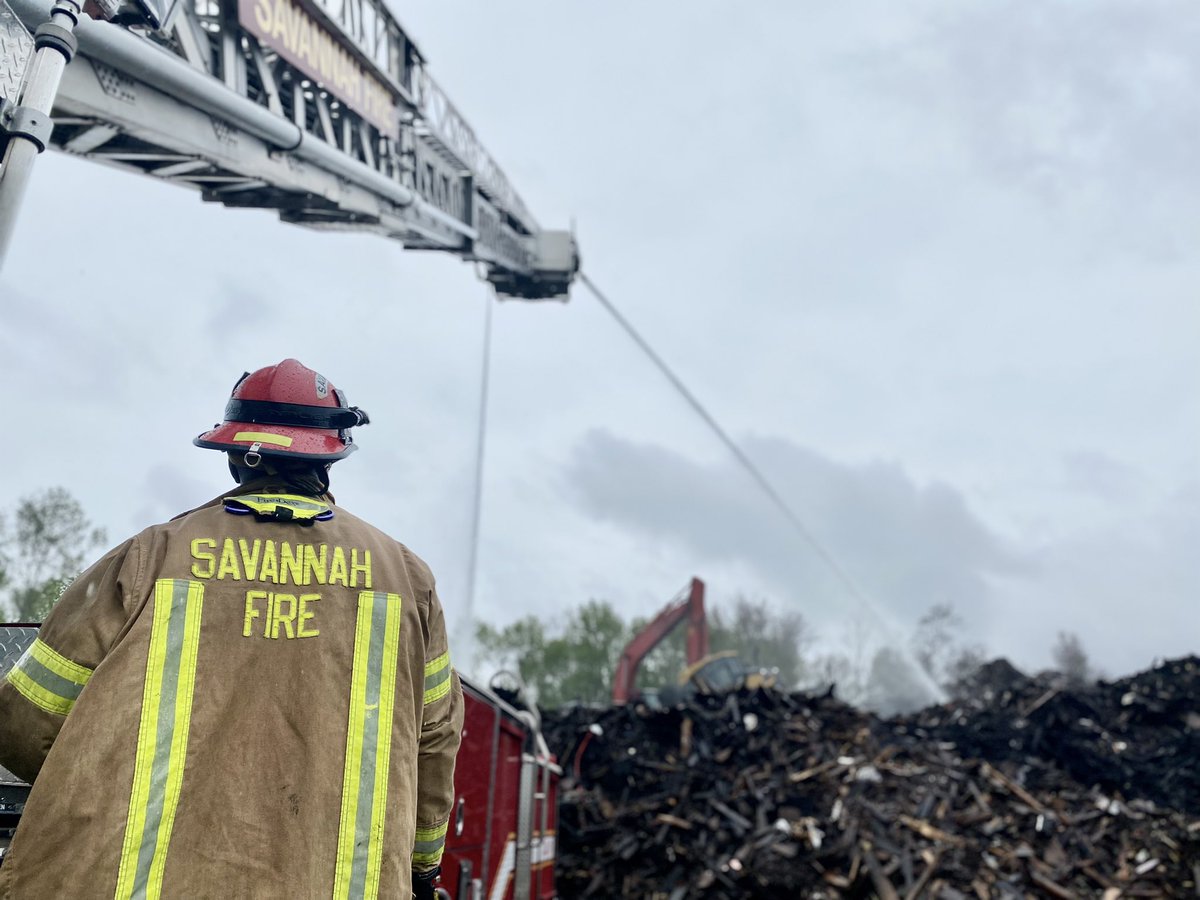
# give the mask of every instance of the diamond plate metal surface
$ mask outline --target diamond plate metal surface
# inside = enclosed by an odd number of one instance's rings
[[[211,121],[218,140],[225,144],[231,145],[236,143],[236,137],[234,131],[230,125],[222,120],[217,118],[212,118]]]
[[[37,628],[30,626],[0,626],[0,679],[14,665],[21,655],[33,642],[37,634]],[[21,784],[20,780],[0,766],[0,786],[17,784]],[[14,811],[8,808],[15,802],[10,798],[0,797],[0,813]],[[3,7],[3,0],[0,0],[0,7]]]
[[[20,656],[33,642],[37,634],[37,628],[32,626],[0,626],[0,678],[16,663]]]
[[[28,59],[33,49],[33,42],[30,34],[4,0],[0,0],[0,96],[15,101]]]
[[[96,62],[93,65],[103,91],[110,96],[127,103],[132,103],[136,102],[135,84],[133,80],[115,68]],[[5,0],[0,0],[1,4]]]

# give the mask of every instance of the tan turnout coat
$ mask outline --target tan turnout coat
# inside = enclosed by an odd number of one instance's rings
[[[236,488],[230,495],[250,498],[237,515],[220,499],[141,533],[107,554],[72,584],[46,620],[37,641],[0,684],[0,763],[34,783],[26,810],[0,874],[0,898],[50,898],[409,898],[411,872],[437,866],[453,801],[453,769],[463,718],[461,689],[450,665],[443,614],[428,567],[404,546],[335,505],[331,521],[266,520],[244,509],[289,507],[302,515],[321,499],[278,499],[282,489],[266,482]]]

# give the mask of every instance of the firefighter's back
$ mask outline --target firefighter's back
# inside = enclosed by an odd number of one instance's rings
[[[269,485],[151,528],[116,549],[80,578],[48,621],[25,668],[32,691],[46,690],[45,702],[71,705],[32,790],[21,827],[0,874],[0,895],[19,897],[308,897],[390,895],[406,878],[415,828],[412,803],[387,803],[388,796],[414,798],[422,706],[428,699],[427,618],[433,595],[432,578],[422,562],[385,534],[335,506],[312,514],[320,500],[272,492]],[[279,515],[290,504],[307,517]],[[75,660],[100,659],[91,672]]]

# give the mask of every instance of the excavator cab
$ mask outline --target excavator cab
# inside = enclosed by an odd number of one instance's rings
[[[689,687],[702,694],[718,695],[746,688],[774,687],[778,677],[777,670],[748,668],[738,657],[735,651],[723,651],[709,655],[685,668],[680,675],[679,682],[681,686]]]

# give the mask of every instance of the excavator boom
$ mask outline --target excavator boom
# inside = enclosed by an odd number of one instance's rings
[[[613,703],[625,703],[633,696],[638,668],[645,657],[657,646],[683,621],[687,621],[687,661],[690,666],[709,655],[709,636],[704,604],[704,584],[699,578],[693,578],[688,589],[668,605],[627,644],[619,660],[613,681]]]

